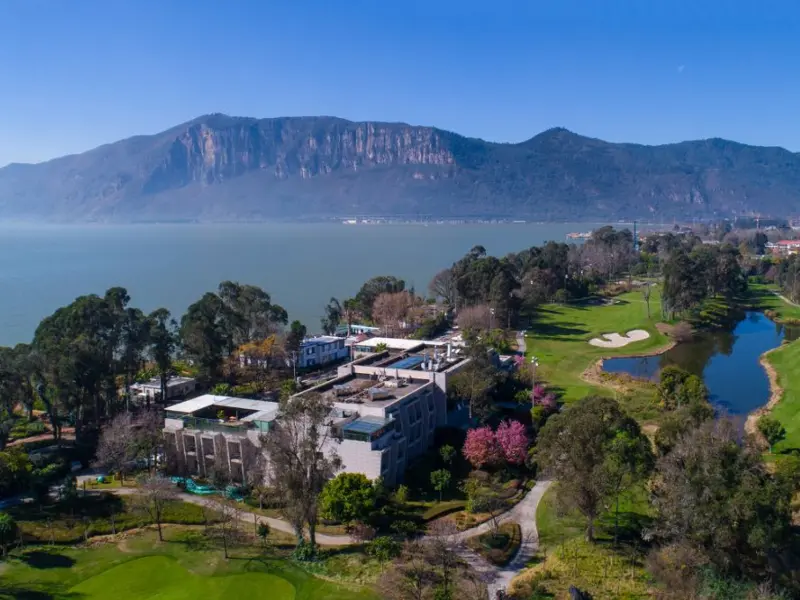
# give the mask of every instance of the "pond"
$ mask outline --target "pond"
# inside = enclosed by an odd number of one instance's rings
[[[675,365],[702,377],[709,390],[711,402],[720,410],[730,415],[744,415],[765,404],[770,397],[769,380],[758,360],[761,354],[780,345],[784,337],[792,341],[800,336],[800,328],[788,328],[773,322],[760,312],[748,312],[740,322],[730,331],[697,334],[692,341],[680,344],[659,356],[606,359],[603,365],[604,370],[611,373],[627,373],[635,377],[655,380],[663,366]]]

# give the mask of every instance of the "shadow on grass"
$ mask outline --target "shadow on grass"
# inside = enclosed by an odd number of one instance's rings
[[[554,322],[552,323],[537,323],[532,326],[530,331],[536,335],[549,338],[556,339],[564,338],[573,339],[574,337],[589,334],[588,330],[576,327],[568,326],[562,322]]]
[[[36,550],[24,553],[19,559],[29,566],[36,569],[70,568],[75,564],[75,560],[69,557],[59,553],[51,552],[40,550]]]
[[[0,583],[0,599],[5,600],[6,598],[17,600],[81,600],[88,597],[83,594],[72,592],[47,592],[22,586],[5,584]]]

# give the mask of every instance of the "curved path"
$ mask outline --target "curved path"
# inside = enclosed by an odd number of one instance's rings
[[[550,480],[538,481],[525,498],[510,510],[498,517],[498,522],[515,522],[520,525],[522,538],[519,550],[510,563],[503,567],[494,566],[465,546],[461,547],[460,556],[486,579],[488,587],[488,595],[490,600],[494,600],[497,591],[506,589],[514,577],[524,568],[537,552],[538,548],[538,533],[536,525],[536,511],[543,496],[551,484]],[[491,523],[487,522],[459,533],[456,538],[463,542],[469,538],[490,531]]]
[[[505,590],[516,575],[523,569],[538,551],[538,533],[536,525],[536,511],[543,496],[551,484],[550,480],[539,480],[523,499],[512,508],[498,517],[498,522],[517,522],[521,529],[521,544],[517,553],[510,563],[503,567],[494,566],[464,545],[467,539],[490,531],[492,523],[486,522],[453,535],[459,544],[459,555],[483,577],[487,583],[489,600],[494,600],[498,590]],[[256,520],[266,522],[272,529],[294,535],[294,529],[286,521],[264,516],[248,511],[239,511],[240,520],[251,525]],[[333,535],[317,533],[316,538],[319,545],[338,546],[353,544],[357,542],[349,535]],[[180,492],[177,499],[193,504],[206,505],[208,498]],[[138,493],[136,488],[111,488],[103,490],[121,495],[130,495]],[[89,490],[90,493],[102,490]]]

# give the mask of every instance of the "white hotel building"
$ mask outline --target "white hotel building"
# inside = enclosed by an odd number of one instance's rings
[[[336,378],[300,393],[320,393],[334,404],[329,424],[332,435],[331,448],[342,458],[344,472],[361,472],[371,479],[381,477],[389,487],[400,483],[410,461],[424,453],[433,444],[435,428],[446,425],[447,413],[446,395],[448,379],[468,363],[461,348],[443,343],[387,338],[372,338],[367,346],[359,348],[360,358],[339,368]],[[189,474],[209,475],[214,464],[225,465],[234,481],[248,481],[248,466],[255,462],[261,449],[260,437],[280,422],[277,403],[207,395],[168,408],[164,429],[169,453],[179,468]],[[378,343],[389,348],[381,352],[373,352]]]

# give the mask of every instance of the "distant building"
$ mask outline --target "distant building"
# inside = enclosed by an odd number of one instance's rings
[[[345,346],[345,341],[343,338],[334,336],[317,336],[319,337],[307,338],[301,344],[297,359],[297,368],[305,368],[319,366],[328,364],[343,360],[349,357],[350,353],[350,349]]]
[[[359,324],[351,324],[349,327],[349,335],[367,334],[368,335],[378,335],[380,332],[380,328],[376,327]],[[339,337],[346,337],[348,334],[348,328],[347,323],[336,327],[335,335]]]
[[[177,398],[184,397],[194,392],[196,388],[196,380],[193,378],[174,376],[168,378],[166,389],[166,400]],[[145,400],[155,400],[161,393],[161,383],[160,378],[153,378],[145,382],[138,382],[133,384],[130,389],[136,399]]]
[[[779,256],[787,256],[797,254],[800,250],[800,240],[783,240],[772,243],[766,243],[766,249],[774,255]]]

